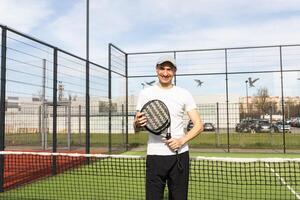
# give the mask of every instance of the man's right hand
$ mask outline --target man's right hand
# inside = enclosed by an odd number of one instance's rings
[[[142,112],[137,112],[135,117],[134,124],[135,129],[143,128],[147,123],[147,119]]]

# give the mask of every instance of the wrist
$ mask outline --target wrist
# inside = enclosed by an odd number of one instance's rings
[[[133,125],[135,132],[138,132],[140,128],[136,120],[133,122]]]
[[[138,121],[134,121],[134,126],[135,128],[139,128],[139,126],[137,122]]]
[[[181,147],[187,142],[185,138],[186,137],[182,137],[179,139],[180,147]]]

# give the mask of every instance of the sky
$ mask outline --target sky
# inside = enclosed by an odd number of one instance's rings
[[[129,52],[173,50],[190,49],[199,49],[267,45],[290,44],[300,44],[300,0],[255,0],[247,1],[225,0],[127,0],[90,0],[90,59],[102,65],[107,65],[107,54],[108,43],[112,43]],[[85,56],[86,28],[86,0],[0,0],[0,23],[35,37],[83,57]]]
[[[105,0],[90,0],[90,60],[103,66],[107,66],[108,58],[108,44],[112,43],[127,52],[161,51],[170,50],[204,49],[266,45],[300,44],[300,0],[253,0],[249,1],[223,0]],[[0,23],[27,34],[82,57],[86,56],[86,0],[0,0]],[[244,83],[244,79],[247,79],[248,75],[244,75],[239,82]],[[293,85],[298,84],[294,73]],[[279,82],[272,84],[277,88]],[[267,80],[274,80],[270,76]],[[241,84],[237,83],[239,88]]]

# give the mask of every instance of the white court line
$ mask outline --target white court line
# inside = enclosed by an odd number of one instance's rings
[[[300,200],[300,195],[284,180],[284,178],[282,178],[277,172],[276,173],[274,169],[269,166],[270,165],[266,163],[265,165],[269,168],[270,168],[271,172],[275,174],[275,175],[281,182],[281,183],[287,187],[290,192],[291,190],[292,195],[293,193],[297,199]]]

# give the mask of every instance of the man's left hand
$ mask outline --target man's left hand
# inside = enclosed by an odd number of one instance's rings
[[[175,151],[181,148],[183,144],[182,140],[179,138],[180,139],[172,138],[170,139],[165,141],[166,144],[174,151]]]

